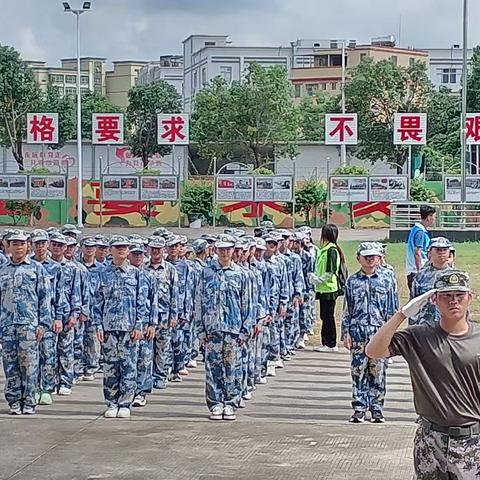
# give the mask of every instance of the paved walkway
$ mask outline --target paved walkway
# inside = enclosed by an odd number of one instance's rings
[[[406,480],[412,477],[412,442],[415,426],[408,370],[400,358],[389,369],[385,425],[352,425],[347,422],[350,415],[350,382],[348,366],[349,357],[346,351],[335,354],[320,354],[309,350],[301,352],[266,385],[260,386],[247,408],[238,412],[238,420],[232,423],[208,421],[204,399],[203,371],[200,367],[182,383],[169,385],[169,389],[151,394],[147,407],[135,411],[130,420],[107,420],[102,417],[103,407],[100,380],[76,386],[71,397],[55,397],[55,405],[48,407],[39,407],[36,417],[8,417],[4,403],[0,404],[0,479],[51,480],[92,480],[96,479],[129,480],[163,479],[168,480],[224,480],[228,479],[325,480],[357,479],[362,480]]]

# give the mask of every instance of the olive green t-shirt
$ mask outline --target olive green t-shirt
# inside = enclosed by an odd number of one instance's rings
[[[390,356],[402,355],[409,365],[414,397],[415,408],[417,413],[433,423],[443,426],[464,426],[480,421],[480,326],[470,322],[468,332],[461,336],[452,336],[445,332],[439,325],[421,325],[409,327],[402,331],[396,332],[389,347]]]

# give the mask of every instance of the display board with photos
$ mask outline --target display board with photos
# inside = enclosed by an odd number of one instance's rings
[[[216,177],[216,197],[217,201],[224,201],[228,202],[233,201],[254,201],[254,176],[234,176],[220,175]]]
[[[4,175],[0,175],[0,198],[4,200],[28,200],[28,175],[6,175],[2,174]]]
[[[289,176],[255,176],[255,193],[254,195],[255,201],[268,201],[289,202],[293,202],[293,178]]]
[[[455,175],[446,175],[444,178],[444,202],[462,202],[462,181],[461,176]],[[469,203],[480,203],[480,175],[466,175],[466,182],[465,201]]]
[[[178,183],[178,176],[150,176],[128,175],[106,175],[102,177],[102,194],[103,200],[114,201],[178,201],[179,196]]]
[[[63,175],[33,175],[11,174],[7,175],[3,174],[0,177],[0,199],[5,200],[64,200],[66,197],[66,177]]]
[[[409,201],[409,186],[408,177],[399,175],[395,176],[389,175],[374,175],[372,176],[334,176],[330,177],[329,186],[329,201],[334,202],[378,202]]]

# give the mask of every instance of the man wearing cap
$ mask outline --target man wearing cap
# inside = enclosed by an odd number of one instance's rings
[[[65,236],[73,238],[76,240],[79,234],[80,236],[81,232],[81,231],[77,229],[75,225],[71,224],[66,224],[61,227],[60,232],[62,234]]]
[[[93,302],[98,285],[100,272],[105,266],[95,259],[97,240],[92,237],[84,237],[81,242],[81,253],[79,261],[87,271],[87,287],[89,291],[88,295],[90,300],[88,308],[88,314],[84,320],[83,343],[83,353],[80,364],[79,376],[82,376],[84,381],[94,381],[95,375],[99,368],[100,346],[96,334],[96,329],[93,320]]]
[[[357,259],[361,267],[359,271],[348,278],[345,289],[345,306],[342,324],[342,337],[346,348],[350,350],[351,358],[352,392],[352,405],[354,412],[350,419],[350,423],[361,423],[365,421],[366,412],[370,410],[372,423],[384,423],[383,409],[386,386],[385,378],[386,364],[384,359],[372,360],[367,357],[365,353],[366,344],[393,314],[398,303],[395,289],[389,278],[378,268],[382,254],[377,244],[369,242],[361,243],[357,251]]]
[[[53,233],[50,237],[50,248],[52,260],[59,264],[59,270],[57,280],[57,290],[55,294],[59,299],[56,303],[56,308],[54,320],[61,321],[61,329],[58,334],[57,341],[57,378],[58,382],[57,386],[59,395],[70,395],[74,380],[74,344],[75,326],[79,319],[82,308],[82,302],[81,283],[79,271],[73,263],[65,258],[65,253],[67,246],[67,239],[64,235],[57,233]]]
[[[143,328],[148,322],[146,313],[145,282],[144,277],[138,269],[128,263],[129,243],[125,237],[119,236],[113,236],[110,243],[112,255],[112,263],[106,266],[100,273],[99,283],[95,298],[94,317],[99,342],[103,343],[104,361],[103,391],[107,407],[104,418],[130,418],[130,408],[134,398],[137,386],[136,379],[136,371],[138,342],[141,338]]]
[[[449,262],[451,242],[445,237],[432,238],[429,248],[427,263],[422,267],[414,279],[411,291],[411,298],[415,298],[425,293],[434,287],[435,280],[438,275],[452,269]],[[409,325],[417,325],[432,322],[439,322],[440,316],[437,308],[434,303],[428,302],[420,311],[417,315],[410,317],[408,321]]]
[[[468,320],[468,313],[472,300],[468,276],[465,272],[453,270],[442,272],[437,276],[433,289],[413,299],[390,319],[369,342],[365,352],[372,358],[382,358],[400,355],[404,357],[409,365],[416,411],[419,416],[417,433],[414,442],[414,463],[417,480],[444,479],[480,479],[480,326]],[[404,320],[417,314],[428,301],[434,301],[440,313],[440,320],[399,330]]]
[[[191,296],[192,288],[191,268],[189,262],[183,258],[184,251],[187,241],[186,236],[174,236],[167,240],[168,254],[167,261],[176,269],[178,276],[178,322],[172,333],[172,349],[173,353],[172,372],[172,382],[182,382],[182,375],[188,375],[186,368],[187,346],[186,339],[187,333],[190,329],[191,312],[193,307],[193,300]]]
[[[179,284],[178,275],[175,267],[165,260],[164,254],[166,242],[164,238],[160,237],[151,237],[149,244],[150,259],[145,265],[145,270],[151,274],[154,280],[157,299],[157,308],[158,320],[156,325],[155,334],[153,341],[153,387],[157,389],[165,389],[167,385],[168,372],[172,365],[172,330],[177,326],[178,316],[179,294]]]
[[[110,244],[108,240],[105,236],[101,235],[96,235],[95,238],[96,242],[96,246],[95,257],[97,261],[102,264],[109,263],[109,248]]]
[[[200,237],[208,242],[207,256],[205,262],[208,265],[214,260],[216,259],[215,248],[215,243],[217,239],[217,236],[212,234],[204,234]]]
[[[42,266],[28,257],[27,236],[25,232],[18,230],[13,230],[7,238],[7,245],[10,258],[8,263],[0,271],[0,340],[2,347],[3,367],[6,379],[5,384],[5,396],[10,408],[10,414],[14,415],[35,413],[37,387],[38,383],[38,344],[41,340],[45,332],[52,328],[51,304],[47,274]]]
[[[216,243],[218,259],[204,269],[199,289],[196,293],[199,299],[201,323],[199,327],[199,339],[205,342],[206,399],[211,420],[235,420],[236,416],[235,411],[241,397],[241,379],[238,375],[238,360],[240,352],[240,348],[247,340],[254,321],[251,315],[250,299],[248,295],[247,277],[243,270],[232,261],[235,239],[227,235],[222,235]]]
[[[146,396],[152,392],[153,386],[152,370],[153,366],[153,340],[155,336],[156,327],[158,323],[158,301],[156,293],[156,287],[154,278],[150,271],[144,269],[145,263],[145,248],[143,243],[134,243],[130,245],[128,258],[131,265],[136,268],[141,269],[141,273],[144,277],[145,294],[146,304],[146,318],[147,322],[143,327],[143,336],[139,341],[138,347],[137,366],[136,364],[137,374],[136,380],[137,386],[132,407],[144,407],[147,403]]]

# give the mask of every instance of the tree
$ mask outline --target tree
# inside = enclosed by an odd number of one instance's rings
[[[0,144],[10,147],[20,170],[24,170],[24,163],[22,143],[26,133],[26,114],[35,110],[38,105],[40,93],[32,72],[22,60],[19,53],[12,47],[0,45]]]
[[[311,210],[323,206],[327,199],[327,192],[323,184],[314,180],[309,180],[302,187],[295,192],[295,201],[296,211],[302,214],[305,218],[306,224],[310,226],[311,216]]]
[[[420,62],[415,62],[408,67],[397,66],[389,60],[384,60],[376,63],[371,59],[366,59],[351,71],[351,79],[345,86],[347,111],[358,113],[359,131],[360,142],[354,154],[359,158],[373,162],[385,161],[395,166],[400,173],[408,157],[408,147],[393,145],[393,132],[394,114],[398,112],[425,112],[432,87],[428,79],[426,63]]]
[[[122,113],[122,109],[114,104],[106,97],[95,93],[82,95],[82,116],[81,120],[82,126],[82,137],[85,139],[92,139],[92,113]],[[75,106],[74,111],[76,116],[76,108]],[[76,132],[73,138],[76,138]]]
[[[128,128],[130,132],[127,138],[130,149],[134,155],[142,158],[144,168],[148,168],[150,157],[154,154],[159,153],[163,155],[170,153],[171,147],[160,145],[157,144],[157,113],[181,113],[182,101],[180,96],[174,87],[164,81],[160,81],[146,86],[134,86],[128,93],[129,105],[127,108],[126,117]]]
[[[253,62],[249,67],[244,81],[227,84],[222,80],[216,79],[208,86],[200,91],[195,98],[195,106],[192,121],[192,139],[198,143],[201,154],[221,156],[236,146],[242,145],[248,150],[256,168],[273,159],[268,155],[269,148],[274,150],[273,156],[277,154],[293,158],[297,153],[297,143],[299,136],[300,118],[298,110],[294,105],[292,87],[288,79],[286,69],[280,66],[265,68]]]
[[[480,46],[474,47],[467,83],[467,111],[473,113],[480,112]]]

